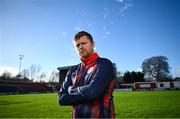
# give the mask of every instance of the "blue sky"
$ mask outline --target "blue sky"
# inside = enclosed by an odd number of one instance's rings
[[[73,47],[72,40],[74,35],[81,30],[85,30],[91,33],[96,43],[96,50],[101,57],[109,58],[112,62],[116,63],[119,71],[124,72],[128,70],[131,71],[138,71],[141,69],[141,65],[144,60],[153,56],[162,55],[167,57],[171,70],[171,74],[174,76],[180,76],[180,17],[180,0],[0,0],[0,71],[7,70],[16,73],[18,72],[19,64],[19,54],[23,54],[24,58],[22,61],[22,69],[28,69],[33,64],[40,65],[43,71],[48,73],[53,71],[57,71],[57,67],[78,64],[80,61]]]

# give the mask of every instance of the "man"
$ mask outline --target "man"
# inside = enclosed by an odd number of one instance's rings
[[[113,65],[110,60],[104,58],[100,58],[97,53],[94,52],[94,48],[95,44],[91,35],[85,31],[81,31],[76,34],[73,42],[80,57],[81,61],[81,63],[77,65],[72,67],[67,73],[65,81],[63,83],[59,93],[59,104],[62,105],[71,105],[73,106],[73,110],[72,117],[75,118],[114,118],[114,106],[112,92],[113,92],[114,80],[114,70]]]

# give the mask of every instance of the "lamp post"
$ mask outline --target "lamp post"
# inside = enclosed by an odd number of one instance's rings
[[[20,59],[19,66],[19,78],[21,75],[20,76],[21,69],[21,63],[24,56],[25,55],[19,55],[19,61]]]

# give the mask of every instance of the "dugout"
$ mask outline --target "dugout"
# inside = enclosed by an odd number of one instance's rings
[[[61,87],[62,84],[65,79],[66,75],[68,71],[73,65],[69,66],[60,67],[56,68],[59,70],[59,86]]]

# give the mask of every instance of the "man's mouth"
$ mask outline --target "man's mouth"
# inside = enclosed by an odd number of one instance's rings
[[[86,50],[82,49],[78,52],[82,53]]]
[[[80,50],[79,53],[80,55],[84,54],[85,50]]]
[[[84,53],[85,52],[81,51],[79,53],[80,55]]]

